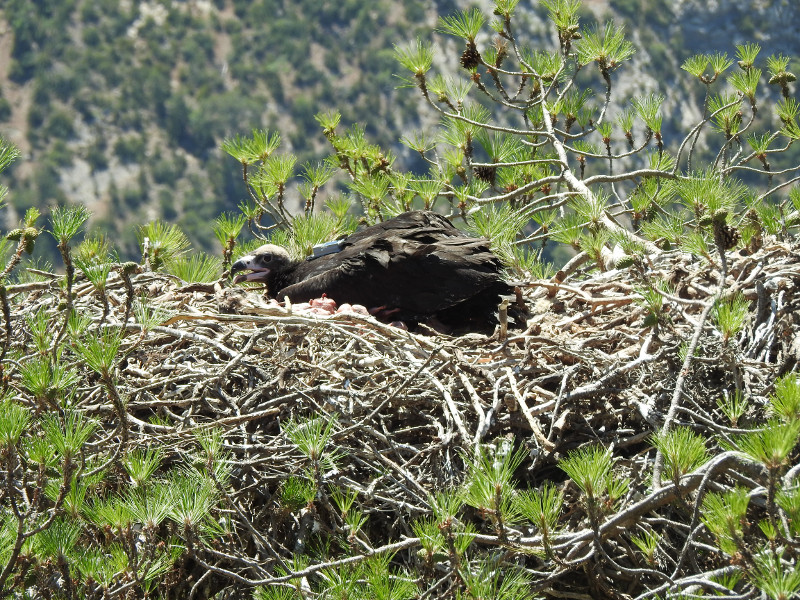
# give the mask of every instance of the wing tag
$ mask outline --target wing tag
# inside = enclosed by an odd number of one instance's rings
[[[341,252],[344,240],[335,240],[313,246],[311,256],[307,257],[306,260],[311,260],[330,254]]]

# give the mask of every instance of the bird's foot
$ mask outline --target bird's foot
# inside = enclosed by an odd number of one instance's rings
[[[385,322],[389,322],[391,317],[395,315],[402,310],[398,308],[391,308],[385,305],[368,309],[369,314],[380,320]]]

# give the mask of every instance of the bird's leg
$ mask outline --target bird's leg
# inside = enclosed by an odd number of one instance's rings
[[[397,308],[390,308],[383,304],[382,306],[370,308],[368,311],[371,315],[381,320],[387,320],[393,315],[401,311],[401,309]]]
[[[390,308],[385,305],[380,306],[368,309],[369,314],[373,316],[377,319],[394,327],[408,331],[409,329],[408,325],[403,320],[393,320],[392,316],[402,311],[400,308]]]

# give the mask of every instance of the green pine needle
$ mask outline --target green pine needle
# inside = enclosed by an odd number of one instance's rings
[[[350,233],[354,230],[354,223],[350,220],[342,219],[331,213],[324,212],[296,217],[292,223],[292,230],[285,241],[279,238],[286,233],[271,236],[270,242],[286,247],[293,257],[303,259],[311,255],[315,245],[334,240]]]
[[[58,207],[54,209],[51,215],[52,228],[52,234],[59,244],[66,244],[78,233],[90,216],[90,213],[84,205],[69,207]]]
[[[462,490],[439,491],[433,496],[428,499],[435,518],[437,522],[441,525],[453,520],[465,502]]]
[[[148,331],[155,327],[160,325],[175,315],[175,311],[170,309],[165,305],[161,303],[151,303],[149,299],[144,295],[133,302],[133,312],[136,322],[141,325],[144,331]]]
[[[334,110],[328,110],[316,114],[315,119],[323,129],[326,136],[333,135],[341,120],[341,112]]]
[[[711,318],[722,335],[723,344],[727,344],[730,339],[734,337],[743,329],[747,322],[749,315],[749,301],[739,293],[734,295],[720,299],[715,305],[712,311]]]
[[[733,64],[733,60],[728,57],[726,53],[722,52],[717,52],[709,57],[711,67],[717,76],[725,71]]]
[[[753,43],[745,43],[747,44],[737,45],[736,49],[736,53],[738,60],[738,66],[744,70],[751,70],[761,49],[760,45]]]
[[[58,518],[50,526],[38,534],[36,540],[42,554],[59,562],[71,554],[73,549],[76,545],[81,532],[80,522],[70,519]]]
[[[654,565],[656,561],[656,554],[660,540],[661,542],[661,535],[651,530],[644,530],[641,536],[631,536],[631,540],[643,554],[649,565]]]
[[[745,488],[736,488],[723,494],[715,493],[709,493],[704,497],[702,505],[702,520],[710,532],[714,535],[721,550],[731,555],[737,554],[742,543],[743,529],[745,522],[747,509],[749,502],[749,497]]]
[[[662,124],[662,117],[660,113],[661,106],[664,100],[664,96],[657,94],[651,94],[645,97],[638,96],[633,99],[632,103],[636,112],[645,124],[647,128],[656,133],[660,133]]]
[[[150,478],[159,468],[164,457],[164,453],[162,449],[158,448],[149,448],[145,449],[139,449],[131,451],[122,461],[123,467],[130,477],[132,484],[136,487],[140,487],[146,483]]]
[[[444,547],[445,543],[445,539],[437,521],[433,519],[418,519],[412,523],[412,530],[415,536],[419,538],[423,550],[428,561],[431,561],[434,555],[440,552]]]
[[[577,45],[578,51],[578,59],[581,64],[588,64],[592,62],[596,62],[602,73],[606,74],[615,69],[623,62],[631,58],[635,52],[635,48],[631,42],[625,39],[625,26],[615,26],[613,22],[608,22],[602,30],[598,27],[585,30],[582,38]]]
[[[542,534],[551,535],[557,531],[557,526],[564,501],[564,495],[551,483],[547,483],[540,489],[528,490],[518,493],[514,500],[520,513],[535,526]]]
[[[682,476],[695,470],[705,464],[710,459],[704,437],[692,431],[689,427],[679,426],[665,433],[659,433],[653,436],[652,441],[654,445],[664,456],[664,472],[677,486]]]
[[[282,483],[279,496],[281,505],[291,512],[294,512],[312,504],[317,494],[316,487],[312,479],[291,476]]]
[[[76,255],[73,259],[75,266],[79,268],[90,282],[98,290],[104,290],[106,286],[107,281],[112,269],[112,263],[96,264]]]
[[[172,478],[170,482],[173,490],[172,497],[172,505],[168,516],[184,531],[195,531],[205,524],[209,518],[212,510],[216,504],[218,493],[214,482],[194,472],[188,471]]]
[[[175,490],[174,486],[169,482],[157,482],[146,487],[140,487],[131,490],[124,502],[124,508],[130,516],[134,520],[150,531],[155,531],[169,516],[172,509]]]
[[[254,129],[250,138],[237,135],[233,138],[228,138],[223,141],[221,149],[243,164],[244,165],[249,165],[259,161],[263,161],[270,157],[275,150],[279,147],[281,140],[280,134],[276,132],[270,133],[269,131],[260,129]]]
[[[206,253],[201,252],[188,257],[184,256],[176,257],[166,263],[166,271],[171,274],[177,277],[186,283],[212,283],[218,280],[222,274],[222,261],[219,257],[207,255]]]
[[[765,550],[754,556],[754,564],[748,574],[750,579],[756,587],[770,598],[776,600],[788,600],[796,597],[800,590],[800,567],[795,560],[784,560],[785,551],[782,549],[776,552]]]
[[[478,8],[474,8],[469,11],[457,11],[454,15],[448,16],[440,17],[438,31],[468,40],[470,42],[474,43],[485,21],[485,17]]]
[[[707,68],[710,62],[710,57],[705,54],[697,54],[699,55],[694,55],[685,60],[681,67],[684,70],[696,77],[702,80],[704,77],[706,68]]]
[[[587,498],[591,500],[597,500],[611,488],[613,477],[612,471],[613,463],[611,452],[600,446],[592,445],[570,452],[567,457],[559,461],[559,466],[575,483]]]
[[[130,526],[134,518],[127,502],[119,496],[111,496],[106,498],[98,498],[92,504],[87,506],[85,513],[86,518],[92,523],[101,528],[109,527],[118,532],[125,530]]]
[[[470,214],[467,224],[468,231],[474,234],[489,239],[494,248],[505,247],[513,243],[518,235],[531,219],[524,210],[515,209],[509,204],[484,206]]]
[[[65,412],[63,417],[51,413],[44,416],[42,422],[42,428],[44,432],[46,441],[65,459],[70,459],[78,454],[83,446],[90,438],[98,426],[97,422],[87,419],[80,413],[71,410]]]
[[[748,460],[761,464],[768,470],[775,473],[780,473],[789,465],[788,458],[797,444],[800,433],[800,418],[785,422],[778,418],[773,418],[766,422],[761,429],[742,434],[734,437],[732,444],[723,444],[737,451]]]
[[[15,445],[19,442],[21,436],[26,430],[31,419],[31,411],[17,403],[7,399],[0,403],[0,447],[7,449]]]
[[[762,71],[756,68],[752,68],[745,71],[739,71],[731,75],[728,80],[731,85],[749,99],[753,103],[755,102],[756,92]]]
[[[723,94],[710,96],[709,105],[709,110],[713,116],[713,122],[716,129],[722,133],[728,138],[732,137],[738,130],[742,123],[741,104],[741,99],[735,95]]]
[[[291,442],[295,444],[306,457],[313,461],[320,461],[326,455],[331,460],[335,453],[327,447],[334,433],[337,422],[335,418],[326,419],[318,418],[309,418],[296,421],[292,420],[284,424],[284,432]]]
[[[790,373],[776,380],[774,388],[774,393],[770,398],[770,412],[779,417],[785,422],[790,422],[800,420],[800,376],[796,373]]]
[[[581,0],[540,0],[541,5],[548,10],[548,17],[554,24],[560,33],[569,32],[572,30],[577,30],[578,24],[578,12],[582,4]]]
[[[528,600],[531,596],[531,589],[532,580],[526,572],[512,564],[502,563],[499,555],[491,555],[485,559],[473,561],[460,573],[465,589],[465,597],[478,599],[489,598],[494,598],[506,600]]]
[[[82,339],[74,339],[75,348],[79,355],[85,360],[88,367],[105,377],[110,373],[115,362],[122,342],[122,332],[117,329],[108,327],[103,329],[99,335],[89,335]]]
[[[728,394],[718,400],[717,405],[723,413],[729,420],[732,427],[737,427],[742,416],[744,416],[750,404],[749,399],[740,392],[737,391],[731,394]]]
[[[79,261],[85,265],[100,265],[109,262],[112,253],[110,243],[107,237],[101,234],[94,234],[82,241],[76,248],[74,254],[76,265]]]
[[[145,239],[147,240],[150,263],[153,269],[157,270],[165,264],[177,258],[189,250],[190,243],[185,234],[174,224],[168,225],[161,221],[153,221],[138,229],[137,236],[140,246],[144,252]]]
[[[75,368],[69,367],[59,360],[53,362],[49,356],[37,356],[20,365],[20,374],[22,385],[36,400],[38,405],[43,408],[47,406],[54,407],[58,406],[62,407],[68,405],[76,384],[80,381],[80,375]]]
[[[415,44],[405,48],[395,46],[395,56],[399,63],[406,69],[412,72],[418,78],[423,76],[432,67],[434,54],[432,46],[417,39]]]
[[[222,213],[216,219],[214,225],[214,232],[217,239],[224,248],[232,241],[236,239],[240,233],[247,219],[245,215],[240,213],[236,214],[232,213]]]
[[[13,143],[9,142],[4,138],[0,136],[0,173],[4,170],[20,155],[20,151]]]
[[[792,534],[796,535],[800,534],[800,488],[796,487],[789,489],[782,489],[777,493],[776,500],[777,504],[785,511]]]
[[[94,488],[103,480],[105,473],[101,471],[89,477],[83,477],[77,478],[73,475],[69,485],[69,488],[63,500],[63,507],[64,513],[73,519],[78,519],[90,509],[85,500],[89,491]],[[51,501],[55,502],[59,497],[61,485],[61,481],[53,479],[47,482],[45,489],[45,494]]]
[[[25,320],[33,341],[33,345],[40,354],[45,354],[49,349],[52,338],[52,330],[53,326],[48,315],[48,312],[45,307],[40,307],[36,312],[25,314]]]
[[[463,497],[465,503],[475,508],[495,523],[502,521],[508,523],[515,521],[518,515],[513,501],[516,487],[513,477],[515,472],[527,454],[523,446],[514,451],[510,444],[504,444],[490,451],[479,447],[474,457],[467,464],[468,471],[464,488]]]

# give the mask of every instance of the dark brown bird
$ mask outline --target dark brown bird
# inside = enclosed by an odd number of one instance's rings
[[[358,231],[340,242],[340,251],[304,261],[293,261],[284,247],[268,244],[237,260],[231,267],[231,275],[244,271],[249,273],[235,277],[234,281],[264,281],[270,296],[279,300],[288,297],[293,303],[309,301],[325,294],[339,303],[363,304],[381,320],[401,320],[412,324],[436,319],[450,328],[484,330],[495,324],[500,295],[512,293],[513,288],[501,278],[502,264],[490,250],[488,240],[468,236],[456,228],[443,216],[430,211],[412,211]]]

